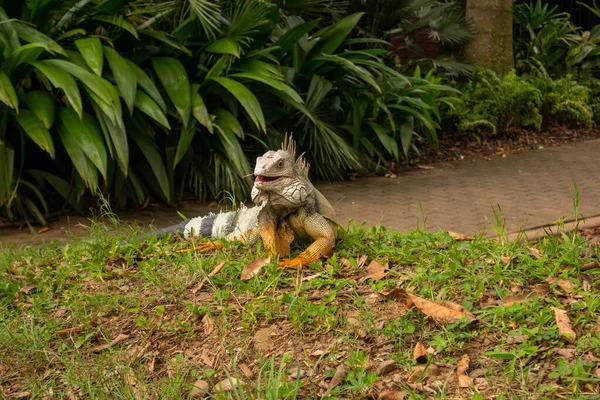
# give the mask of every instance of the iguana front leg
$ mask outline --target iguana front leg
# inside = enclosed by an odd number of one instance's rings
[[[321,257],[330,255],[335,244],[335,234],[326,219],[318,213],[314,213],[305,217],[303,223],[303,227],[305,231],[314,241],[305,251],[293,259],[284,259],[280,261],[278,265],[283,268],[298,268],[316,261]]]

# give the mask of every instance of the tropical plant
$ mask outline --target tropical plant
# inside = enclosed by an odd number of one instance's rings
[[[340,18],[340,3],[325,10],[316,7],[324,1],[304,0],[268,3],[259,0],[122,2],[85,0],[61,2],[33,0],[0,8],[0,102],[0,211],[5,217],[24,216],[45,223],[49,209],[55,209],[61,199],[74,208],[84,212],[88,194],[104,194],[120,207],[146,203],[150,196],[167,203],[175,202],[175,194],[190,191],[199,197],[215,197],[225,190],[242,199],[250,192],[250,158],[279,143],[285,131],[292,132],[319,176],[328,179],[342,178],[345,170],[356,170],[364,164],[363,150],[374,151],[377,160],[385,162],[386,151],[398,158],[396,126],[405,126],[408,114],[415,118],[415,133],[421,125],[433,138],[435,126],[430,120],[437,112],[427,93],[441,93],[447,90],[440,85],[428,87],[426,81],[405,77],[382,61],[387,51],[370,47],[381,40],[350,38],[363,14],[357,13]],[[373,123],[379,125],[376,144],[371,143]],[[318,15],[326,19],[305,21],[302,16]],[[401,142],[406,145],[406,131]]]

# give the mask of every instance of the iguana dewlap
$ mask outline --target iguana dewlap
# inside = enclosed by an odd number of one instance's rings
[[[252,192],[252,199],[256,206],[251,208],[243,207],[235,211],[207,215],[190,219],[173,226],[156,231],[156,235],[178,234],[185,238],[200,236],[215,239],[237,240],[247,245],[254,244],[260,237],[271,255],[284,257],[289,254],[291,241],[306,242],[310,243],[304,252],[292,259],[284,259],[280,261],[279,266],[294,268],[308,264],[331,254],[335,243],[338,225],[335,220],[335,213],[329,202],[310,182],[308,176],[309,165],[302,156],[295,158],[295,142],[286,138],[280,150],[268,152],[258,158],[254,172],[255,180]],[[220,241],[210,241],[200,245],[197,250],[204,252],[223,247]]]

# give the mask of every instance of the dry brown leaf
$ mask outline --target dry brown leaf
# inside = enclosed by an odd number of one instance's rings
[[[209,314],[205,314],[202,319],[203,325],[203,329],[206,336],[209,336],[212,332],[214,328],[214,324],[211,317],[210,318]]]
[[[505,256],[501,256],[500,260],[505,264],[507,264],[511,262],[513,258],[514,257]]]
[[[202,281],[195,287],[191,290],[192,294],[196,294],[199,290],[201,290],[204,285],[207,281],[209,279],[215,276],[222,268],[226,263],[228,261],[222,261],[216,265],[212,271],[208,274],[207,278],[202,279]]]
[[[119,335],[108,343],[101,344],[93,347],[91,351],[98,352],[104,350],[132,337],[129,335],[120,333]]]
[[[547,284],[538,284],[532,287],[532,292],[542,297],[547,296],[550,292],[550,288],[549,284],[545,283]]]
[[[583,271],[584,271],[597,268],[600,267],[600,264],[597,263],[599,262],[593,261],[583,265],[581,269]]]
[[[558,279],[556,282],[558,286],[562,288],[566,293],[570,294],[572,291],[577,285],[571,281],[569,280]]]
[[[559,336],[564,340],[569,343],[574,343],[576,338],[576,334],[572,327],[572,325],[565,310],[562,310],[555,307],[550,307],[554,311],[556,323],[559,331]]]
[[[254,276],[259,274],[262,268],[270,263],[270,257],[267,258],[259,257],[246,265],[242,270],[240,279],[243,281],[246,281],[250,279]]]
[[[61,337],[68,337],[70,334],[82,332],[86,327],[85,323],[71,328],[64,329],[57,331],[57,334]]]
[[[505,306],[510,306],[517,303],[521,303],[529,301],[531,301],[536,296],[532,293],[527,293],[529,294],[524,294],[508,296],[505,297],[500,300],[499,303]]]
[[[37,288],[37,285],[23,285],[25,286],[21,286],[18,290],[18,292],[26,294],[28,294],[33,291]]]
[[[361,283],[368,279],[380,280],[387,275],[388,263],[382,264],[375,260],[374,260],[368,265],[367,270],[368,274],[360,278],[359,281]]]
[[[357,260],[357,266],[360,268],[365,265],[368,257],[366,256],[368,255],[362,254],[364,255],[360,255]]]
[[[315,273],[317,274],[310,275],[302,278],[301,281],[303,282],[312,280],[321,276],[321,273]]]
[[[379,393],[377,400],[402,400],[406,397],[406,393],[405,392],[388,389],[385,389]]]
[[[469,237],[460,233],[449,231],[448,232],[448,233],[451,237],[457,241],[470,241],[473,239]]]
[[[331,389],[335,387],[341,383],[345,377],[348,372],[350,371],[350,367],[346,365],[340,365],[337,369],[328,386],[330,390]]]
[[[465,372],[469,369],[470,359],[468,355],[463,355],[457,366],[456,375],[457,375],[458,383],[459,387],[463,388],[467,388],[471,386],[471,381],[470,377]]]
[[[247,378],[251,378],[253,377],[253,373],[250,369],[247,364],[243,363],[238,365],[240,369]]]
[[[541,259],[542,257],[541,252],[537,249],[532,247],[528,247],[528,250],[531,255],[535,258],[537,259]]]
[[[325,352],[325,351],[318,349],[314,351],[309,355],[312,356],[320,356],[326,353]]]
[[[427,170],[433,170],[434,168],[434,166],[428,165],[423,165],[417,164],[416,167],[420,169]]]
[[[51,227],[47,226],[45,226],[41,228],[37,231],[39,235],[40,234],[41,234],[50,230],[51,230]]]
[[[426,363],[428,359],[428,354],[427,349],[423,346],[421,342],[419,340],[415,346],[413,353],[413,359],[417,361],[417,363]]]
[[[124,375],[125,380],[132,390],[135,400],[141,400],[147,398],[147,393],[145,393],[144,387],[140,384],[133,370],[131,368],[121,374]]]
[[[468,310],[458,304],[447,301],[442,304],[439,304],[429,300],[424,299],[405,290],[397,288],[382,296],[388,299],[405,299],[407,302],[407,307],[415,306],[425,314],[435,319],[440,322],[451,323],[455,323],[465,318],[472,322],[477,318]]]
[[[214,362],[215,362],[212,352],[205,348],[203,348],[200,355],[200,360],[207,366],[211,368],[214,366]]]

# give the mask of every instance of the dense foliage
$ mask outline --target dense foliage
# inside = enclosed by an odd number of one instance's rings
[[[456,90],[418,76],[405,76],[384,63],[380,40],[352,36],[363,13],[347,14],[345,1],[324,8],[325,1],[304,2],[244,0],[211,1],[199,0],[142,2],[85,0],[58,2],[35,0],[0,3],[0,102],[0,213],[10,218],[17,216],[33,217],[44,224],[50,210],[63,199],[72,207],[84,212],[89,195],[103,194],[118,206],[144,203],[149,196],[171,204],[178,194],[188,190],[200,197],[217,196],[226,190],[239,199],[247,195],[251,180],[250,160],[263,151],[278,145],[284,132],[293,132],[301,150],[305,150],[317,176],[328,179],[342,178],[345,170],[355,170],[407,155],[414,135],[422,133],[435,142],[441,105],[454,104],[447,97]]]

